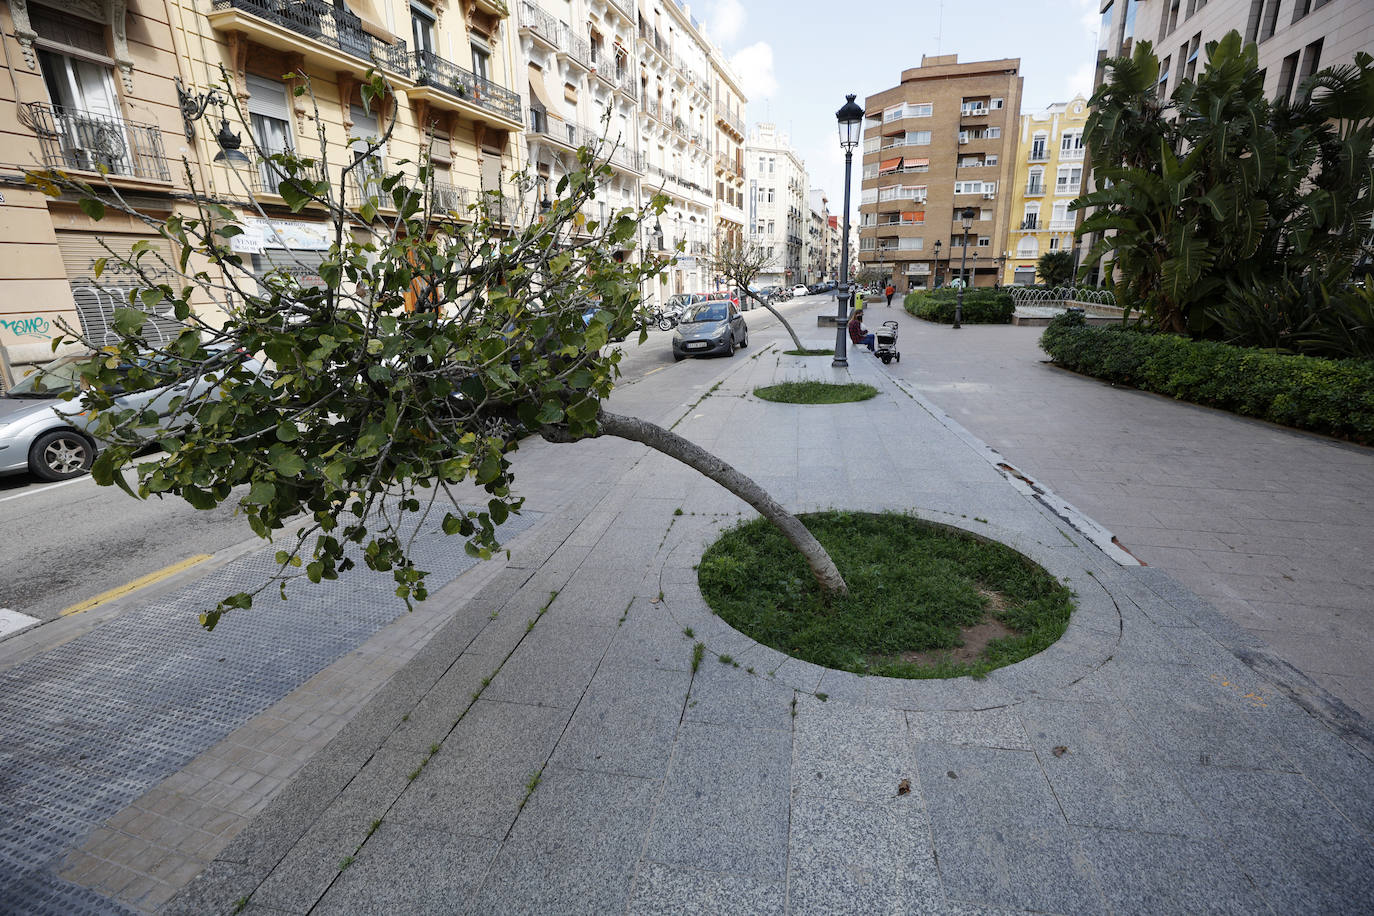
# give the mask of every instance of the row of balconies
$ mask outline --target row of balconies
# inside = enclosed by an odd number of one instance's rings
[[[717,155],[716,162],[718,171],[723,172],[738,179],[743,179],[744,175],[744,170],[742,162],[724,155]]]
[[[357,58],[367,67],[375,60],[386,70],[439,90],[516,122],[521,121],[521,108],[518,94],[476,74],[430,51],[409,52],[405,41],[399,39],[389,44],[365,32],[360,18],[341,4],[333,5],[317,0],[212,0],[212,14],[234,11],[246,13],[317,43]]]
[[[1052,219],[1041,221],[1038,216],[1026,216],[1019,223],[1018,230],[1032,231],[1037,230],[1061,231],[1076,229],[1077,222],[1075,218]]]

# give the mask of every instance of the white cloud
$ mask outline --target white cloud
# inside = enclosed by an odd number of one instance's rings
[[[1101,15],[1098,2],[1094,0],[1078,0],[1079,14],[1079,21],[1087,37],[1095,37],[1098,33],[1101,22]]]
[[[733,44],[742,32],[746,17],[746,12],[739,0],[716,0],[711,5],[708,18],[710,34],[717,43],[724,45]]]
[[[731,66],[739,76],[746,96],[752,106],[758,100],[770,97],[777,91],[778,85],[774,72],[773,48],[766,42],[757,42],[738,51],[731,59]]]
[[[1068,77],[1064,99],[1068,100],[1077,95],[1081,94],[1085,99],[1091,98],[1095,73],[1095,66],[1092,62],[1084,64]]]

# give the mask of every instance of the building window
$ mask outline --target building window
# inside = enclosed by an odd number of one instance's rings
[[[1082,166],[1061,166],[1058,170],[1056,189],[1056,194],[1075,194],[1079,192],[1081,184]]]
[[[249,73],[245,79],[250,95],[247,104],[253,136],[264,158],[259,167],[260,190],[275,194],[281,181],[286,177],[277,165],[268,161],[265,157],[293,150],[293,132],[290,127],[290,115],[285,84]]]
[[[905,138],[906,145],[929,145],[931,141],[931,131],[906,131]]]
[[[1035,258],[1038,254],[1038,242],[1035,236],[1024,236],[1018,244],[1017,249],[1017,258]]]
[[[994,110],[999,110],[1004,108],[1004,99],[1000,98],[992,98],[990,102],[990,107]]]
[[[435,18],[431,12],[417,5],[411,4],[412,34],[415,50],[423,54],[434,54],[434,30]]]
[[[1196,72],[1198,54],[1199,50],[1201,34],[1199,32],[1194,35],[1188,46],[1188,50],[1183,78],[1187,80],[1192,80]],[[1279,0],[1275,0],[1276,5]]]
[[[489,65],[491,54],[489,47],[474,40],[471,44],[472,65],[473,73],[481,80],[489,80]]]
[[[1046,161],[1048,157],[1047,147],[1048,143],[1048,134],[1042,132],[1034,135],[1032,140],[1029,159],[1032,161]]]
[[[1001,131],[1000,127],[992,126],[985,129],[982,135],[983,138],[988,139],[993,139],[1000,138]]]

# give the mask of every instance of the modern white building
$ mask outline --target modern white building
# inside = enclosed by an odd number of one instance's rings
[[[759,285],[793,285],[804,281],[803,236],[809,211],[807,192],[809,186],[804,161],[791,149],[788,135],[777,131],[772,123],[758,123],[751,133],[745,149],[746,195],[746,225],[749,241],[771,251],[773,259],[766,270],[759,273]]]

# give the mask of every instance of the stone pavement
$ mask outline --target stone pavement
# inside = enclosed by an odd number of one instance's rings
[[[511,543],[513,557],[478,589],[453,587],[434,635],[166,908],[167,913],[1143,912],[1327,913],[1366,910],[1374,896],[1374,749],[1363,717],[1337,704],[1313,704],[1321,689],[1274,661],[1263,640],[1157,568],[1119,565],[996,466],[997,457],[865,353],[854,354],[852,375],[881,389],[864,405],[793,407],[760,402],[751,390],[782,377],[830,377],[828,361],[780,356],[776,334],[754,332],[749,350],[733,359],[684,363],[617,391],[611,408],[663,422],[737,465],[791,508],[899,509],[1005,540],[1071,584],[1080,602],[1066,636],[1043,654],[979,680],[910,682],[829,672],[755,644],[710,615],[695,585],[694,563],[719,532],[749,515],[747,507],[702,477],[638,446],[616,441],[522,446],[516,475],[540,523]]]
[[[1080,377],[1045,363],[1038,328],[969,326],[958,332],[916,320],[902,324],[908,359],[891,368],[1016,466],[1111,530],[1134,555],[1174,577],[1367,719],[1374,718],[1374,508],[1374,450]],[[948,334],[961,334],[955,347]]]

